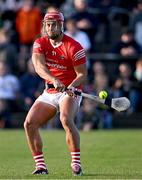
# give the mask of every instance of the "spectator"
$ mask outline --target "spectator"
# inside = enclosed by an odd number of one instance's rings
[[[7,103],[4,99],[0,99],[0,129],[7,128],[11,127],[11,124],[10,120],[11,116]]]
[[[101,61],[98,61],[94,63],[93,65],[93,69],[94,77],[96,76],[94,75],[101,74],[105,74],[106,73],[106,69],[104,65]]]
[[[112,112],[104,105],[97,103],[94,101],[86,99],[84,99],[82,105],[81,111],[80,111],[78,116],[77,119],[81,119],[82,121],[80,122],[82,130],[87,131],[91,130],[92,129],[100,128],[107,129],[111,129],[112,127]],[[104,73],[104,68],[103,71],[101,70],[102,66],[99,67],[101,67],[100,70],[96,71],[98,72],[98,74],[95,72],[93,88],[93,91],[91,88],[91,92],[88,92],[92,94],[98,95],[101,90],[107,90],[110,97],[111,97],[111,91],[109,88],[108,82],[108,78],[107,74]],[[99,62],[95,65],[101,65],[101,63]]]
[[[137,4],[137,0],[131,1],[127,0],[123,1],[125,0],[114,0],[115,4],[117,7],[131,11],[132,11],[132,10]]]
[[[8,104],[9,107],[11,111],[16,111],[18,110],[17,101],[17,100],[19,97],[20,86],[18,78],[14,75],[9,72],[8,69],[9,68],[5,62],[1,61],[0,62],[0,99],[4,99]]]
[[[17,57],[18,53],[16,48],[11,42],[10,44],[10,39],[9,35],[4,29],[0,29],[0,59],[6,62],[10,67],[13,73],[14,71],[15,70],[17,65],[16,66],[17,62]]]
[[[91,79],[94,81],[94,78],[98,75],[106,74],[107,72],[106,71],[106,67],[103,62],[102,62],[98,60],[98,62],[97,60],[94,64],[93,62],[92,68],[92,72],[93,70]]]
[[[106,71],[105,67],[103,63],[99,61],[98,61],[94,63],[93,68],[93,88],[92,90],[92,85],[88,84],[87,83],[87,88],[85,85],[85,89],[87,90],[91,90],[90,92],[86,91],[89,93],[93,94],[98,95],[101,90],[106,90],[111,98],[111,90],[109,87],[109,77]],[[86,129],[87,128],[91,127],[90,128],[94,126],[95,127],[101,128],[108,129],[112,128],[112,112],[104,105],[97,103],[94,102],[94,101],[91,103],[95,103],[93,106],[94,111],[92,111],[95,117],[91,117],[95,120],[93,122],[93,120],[91,121],[95,124],[89,123],[88,125],[88,119],[87,122],[86,126],[87,125]],[[85,112],[84,112],[84,109],[83,112],[84,113],[88,112],[86,110],[91,110],[90,108],[86,109],[86,104],[90,104],[90,102],[86,102],[86,100],[83,105],[85,107]],[[92,112],[88,111],[89,114]],[[85,117],[85,115],[83,115],[84,119]],[[87,115],[86,115],[87,118],[89,116]],[[85,119],[84,121],[86,121]],[[89,108],[89,105],[88,106]]]
[[[135,83],[134,81],[134,86],[137,90],[139,94],[139,98],[137,99],[139,99],[138,106],[139,104],[138,109],[140,112],[142,108],[142,92],[141,94],[142,90],[142,58],[139,58],[136,63],[136,68],[134,74],[134,75],[136,79]]]
[[[52,6],[53,5],[59,8],[60,8],[60,7],[62,4],[62,2],[63,4],[65,0],[59,0],[61,1],[57,0],[52,1],[54,0],[47,0],[49,1],[44,0],[40,0],[39,2],[41,5],[41,3],[46,5],[46,7],[51,5]],[[34,1],[37,2],[36,0]]]
[[[13,30],[14,26],[16,12],[22,7],[22,0],[3,0],[5,1],[0,1],[0,9],[1,15],[3,22],[3,28],[7,31],[11,32]]]
[[[94,77],[94,81],[93,83],[94,87],[94,91],[96,95],[98,95],[100,91],[105,90],[108,92],[110,99],[112,95],[111,90],[109,85],[110,81],[109,77],[106,70],[105,66],[102,62],[98,61],[99,62],[94,63],[93,67]],[[112,114],[111,110],[108,109],[105,105],[99,104],[98,105],[96,109],[96,113],[98,114],[99,121],[99,125],[101,128],[108,129],[112,128]]]
[[[108,90],[109,86],[108,84],[109,80],[108,75],[106,74],[96,74],[94,78],[94,87],[96,94],[99,94],[99,92],[105,89]]]
[[[99,120],[98,113],[97,115],[96,108],[97,104],[95,103],[96,102],[89,99],[85,98],[87,99],[84,99],[79,113],[77,117],[77,120],[81,119],[81,121],[79,127],[80,128],[84,131],[90,131],[90,130],[98,128]]]
[[[63,13],[64,11],[64,15],[66,19],[71,18],[72,15],[76,12],[74,6],[74,2],[73,4],[74,0],[66,0],[61,6],[60,8]]]
[[[142,49],[142,30],[141,32],[142,26],[142,0],[138,0],[137,6],[136,9],[135,8],[131,16],[130,23],[130,27],[134,33],[134,36],[136,41],[141,47]]]
[[[122,33],[120,41],[117,42],[112,49],[112,51],[110,52],[117,54],[118,54],[124,57],[128,57],[133,56],[140,55],[142,52],[141,48],[134,39],[134,36],[132,31],[130,30],[126,30],[123,32]]]
[[[136,69],[134,74],[136,79],[137,79],[137,80],[142,82],[142,59],[141,58],[137,60],[139,61],[136,62]],[[141,87],[142,87],[142,86],[141,85]]]
[[[41,82],[42,82],[40,77],[37,75],[35,71],[31,60],[30,59],[27,63],[28,69],[27,67],[27,72],[20,78],[21,88],[22,102],[23,100],[22,106],[24,110],[29,110],[29,109],[35,100],[40,94],[39,87],[40,89]]]
[[[39,9],[32,4],[34,3],[30,0],[24,0],[22,8],[17,12],[16,17],[16,30],[19,36],[19,40],[20,44],[30,48],[36,36],[40,34],[40,31],[42,19],[40,9]]]
[[[137,90],[135,86],[134,88],[134,84],[135,80],[133,75],[131,66],[127,63],[121,63],[119,66],[119,75],[115,81],[113,87],[113,95],[114,97],[118,97],[125,96],[129,98],[131,103],[131,108],[129,108],[128,113],[132,113],[137,111],[138,103],[139,99],[139,95]]]
[[[73,1],[74,5],[75,13],[70,17],[76,20],[78,29],[85,31],[88,35],[90,39],[92,45],[94,44],[94,40],[97,30],[99,24],[97,23],[99,22],[97,17],[96,17],[91,13],[88,11],[88,2],[85,0],[75,0]]]
[[[111,38],[110,34],[111,36],[110,32],[111,34],[110,23],[109,16],[110,10],[112,6],[113,5],[112,0],[100,0],[98,3],[97,8],[98,6],[99,11],[98,16],[100,24],[98,28],[98,33],[100,34],[100,38],[102,42],[109,43],[110,43]]]
[[[68,19],[66,22],[66,29],[65,34],[66,34],[74,39],[80,43],[86,51],[87,52],[89,51],[91,47],[91,43],[89,38],[87,34],[83,31],[79,30],[77,27],[76,21],[73,19]]]
[[[51,5],[47,7],[46,12],[47,13],[51,12],[55,12],[58,11],[58,7],[54,5]]]
[[[26,63],[30,56],[31,52],[31,46],[36,37],[40,34],[40,31],[42,19],[41,13],[39,8],[34,6],[34,5],[33,1],[29,0],[24,0],[22,8],[17,12],[16,17],[16,32],[18,33],[19,43],[19,58],[18,67],[19,65],[18,73],[22,74],[25,69]]]
[[[100,74],[104,74],[106,73],[106,69],[104,65],[101,61],[96,61],[92,66],[90,70],[89,71],[89,75],[84,86],[83,87],[84,92],[88,93],[92,93],[93,94],[97,92],[94,92],[94,79],[98,74],[102,75]]]
[[[113,0],[112,3],[113,6],[112,7],[110,10],[109,14],[109,18],[111,22],[116,23],[121,26],[118,27],[121,28],[127,27],[129,23],[130,17],[129,11],[131,11],[130,8],[131,10],[134,4],[131,4],[132,0],[131,3],[129,0],[129,3],[127,2],[128,0],[122,1],[126,4],[125,5],[127,5],[127,9],[125,6],[124,8],[124,3],[122,6],[122,4],[118,2],[120,0],[117,0],[117,2],[116,2]],[[120,30],[119,28],[118,30]]]
[[[2,18],[2,14],[0,10],[0,28],[4,27],[3,26],[3,22],[4,23]]]

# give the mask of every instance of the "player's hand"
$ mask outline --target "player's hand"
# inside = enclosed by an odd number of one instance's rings
[[[57,79],[56,78],[53,82],[53,84],[56,90],[60,92],[61,92],[65,91],[65,87],[66,88],[64,84],[60,81]]]
[[[76,88],[72,86],[68,86],[67,90],[68,89],[67,91],[66,91],[69,96],[75,98],[77,98],[78,94],[77,96],[75,92],[78,92],[76,91],[81,92],[81,90]]]

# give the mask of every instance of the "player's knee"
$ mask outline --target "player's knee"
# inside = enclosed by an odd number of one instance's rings
[[[63,128],[67,131],[71,130],[72,126],[72,120],[68,117],[69,116],[64,115],[60,116],[60,118]]]
[[[26,120],[24,123],[24,128],[27,130],[36,128],[35,123],[34,123],[31,121]]]

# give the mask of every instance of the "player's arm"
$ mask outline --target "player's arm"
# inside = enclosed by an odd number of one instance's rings
[[[76,87],[81,85],[86,81],[87,75],[87,69],[86,64],[79,64],[81,65],[74,66],[74,70],[75,70],[77,76],[76,77],[68,87],[73,87],[71,86]]]
[[[32,56],[32,60],[36,73],[42,78],[49,81],[53,82],[53,84],[55,88],[56,89],[60,91],[61,90],[63,90],[61,89],[65,87],[64,86],[57,78],[53,76],[45,65],[45,59],[44,55],[37,53],[33,53]]]
[[[70,49],[71,54],[71,58],[73,63],[74,70],[76,74],[76,77],[71,83],[68,87],[77,87],[83,84],[85,81],[87,77],[87,73],[86,58],[85,50],[83,48],[80,44],[76,42],[77,43],[73,45]]]
[[[45,65],[45,60],[44,55],[35,53],[33,53],[32,57],[32,61],[36,72],[40,77],[46,80],[53,81],[55,80],[55,77],[51,75],[50,71],[49,71]]]

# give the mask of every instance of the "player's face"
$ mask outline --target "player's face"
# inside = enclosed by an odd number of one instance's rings
[[[55,39],[59,37],[61,33],[61,23],[59,21],[55,21],[51,20],[52,21],[46,21],[45,24],[45,29],[47,34],[50,39]]]

